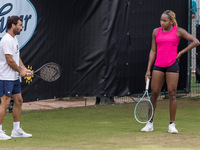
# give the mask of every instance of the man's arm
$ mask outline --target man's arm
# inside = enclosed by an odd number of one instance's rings
[[[19,59],[19,67],[24,70],[26,70],[26,76],[29,76],[33,75],[33,72],[30,70],[26,68],[21,59],[20,57]]]
[[[23,63],[20,57],[19,60],[19,67],[22,69],[27,69]]]
[[[19,62],[19,66],[17,65],[13,59],[13,56],[9,54],[5,54],[6,60],[8,65],[14,70],[18,72],[19,72],[20,76],[23,77],[28,75],[32,75],[32,74],[31,70],[28,70],[24,65],[20,57]]]

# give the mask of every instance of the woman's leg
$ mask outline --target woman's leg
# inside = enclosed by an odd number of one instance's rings
[[[177,107],[176,95],[177,85],[178,85],[179,73],[169,72],[167,72],[166,75],[166,79],[168,91],[168,93],[170,101],[170,107],[169,105],[170,113],[170,122],[174,122],[175,120],[176,111]]]
[[[164,82],[165,76],[164,72],[156,70],[154,70],[152,74],[151,85],[151,98],[150,98],[153,105],[154,111],[155,112],[156,105],[157,99],[159,95]],[[141,129],[142,132],[146,132],[153,131],[153,116],[151,121],[147,123],[145,127]],[[151,113],[150,111],[149,113]]]
[[[157,70],[153,70],[151,82],[151,98],[150,98],[153,105],[154,111],[155,112],[156,107],[157,99],[159,95],[165,80],[165,73]],[[152,119],[153,121],[153,118]]]

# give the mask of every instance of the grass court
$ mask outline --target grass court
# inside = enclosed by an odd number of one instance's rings
[[[31,112],[22,112],[21,127],[27,132],[33,134],[33,138],[12,138],[12,140],[4,141],[0,141],[0,150],[56,150],[146,150],[150,149],[159,150],[200,150],[200,100],[196,98],[192,99],[178,99],[178,106],[175,124],[179,132],[178,134],[168,134],[169,114],[169,100],[160,100],[158,103],[154,120],[154,132],[145,133],[139,132],[144,125],[145,124],[140,124],[134,119],[133,114],[135,103],[130,103],[118,105],[105,105],[88,107],[74,108],[58,110]],[[6,129],[6,133],[10,135],[12,128],[12,114],[6,114],[3,124],[3,130]]]

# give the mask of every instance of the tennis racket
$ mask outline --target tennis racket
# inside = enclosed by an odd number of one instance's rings
[[[50,62],[51,63],[47,63],[45,64],[37,70],[33,72],[35,76],[36,76],[44,80],[44,81],[51,82],[55,81],[59,78],[61,74],[61,70],[60,66],[56,63]]]
[[[146,87],[145,93],[144,94],[140,100],[138,102],[135,107],[134,112],[134,116],[136,120],[140,123],[146,123],[152,119],[153,115],[153,106],[150,100],[148,92],[149,84],[150,80],[151,79],[147,78]]]

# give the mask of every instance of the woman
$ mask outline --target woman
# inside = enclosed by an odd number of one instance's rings
[[[157,99],[160,93],[162,86],[166,78],[167,87],[170,101],[170,121],[168,131],[170,133],[178,133],[178,130],[176,129],[174,124],[177,106],[176,97],[176,92],[178,83],[179,75],[179,70],[178,61],[181,56],[182,55],[200,44],[198,40],[192,35],[182,28],[178,27],[177,21],[176,20],[176,16],[174,12],[170,10],[167,10],[162,13],[160,21],[161,27],[154,29],[152,35],[152,45],[151,50],[149,56],[149,60],[147,70],[145,76],[145,81],[147,78],[151,78],[151,74],[150,70],[155,60],[155,63],[153,69],[151,83],[151,98],[150,98],[154,108],[154,113],[155,111]],[[182,50],[177,54],[177,48],[181,37],[191,42],[187,47]],[[152,118],[141,131],[147,131],[145,132],[153,131],[153,120]]]

